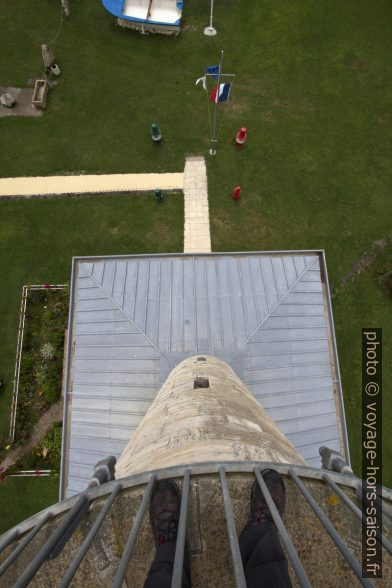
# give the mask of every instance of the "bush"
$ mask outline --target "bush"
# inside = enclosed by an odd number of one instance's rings
[[[58,331],[51,331],[49,332],[48,333],[48,343],[50,343],[56,350],[61,349],[61,355],[62,355],[64,340],[64,332]]]
[[[23,353],[21,365],[21,375],[24,374],[30,374],[33,369],[35,361],[35,357],[31,351],[27,351]]]
[[[46,435],[41,443],[42,448],[45,447],[48,449],[48,455],[50,455],[52,460],[59,464],[61,455],[62,435],[62,423],[58,422],[60,423],[55,423],[51,431]]]
[[[45,380],[43,384],[43,393],[46,403],[50,406],[56,402],[60,397],[60,393],[57,382],[53,380]]]
[[[62,423],[59,422],[54,424],[52,428],[45,436],[39,444],[29,453],[21,458],[12,469],[11,471],[44,469],[51,469],[58,473],[60,466],[62,439]],[[46,458],[43,454],[45,447],[47,451]]]

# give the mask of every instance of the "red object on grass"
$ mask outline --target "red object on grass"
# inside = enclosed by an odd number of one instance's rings
[[[240,198],[241,188],[240,186],[236,186],[233,191],[233,198],[234,200],[238,200]]]
[[[239,144],[244,144],[247,138],[247,129],[244,127],[243,127],[237,132],[236,137],[236,143]]]
[[[51,288],[51,285],[48,283],[46,283],[43,285],[45,289],[47,289]]]

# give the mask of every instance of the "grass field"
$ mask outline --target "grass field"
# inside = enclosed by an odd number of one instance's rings
[[[58,477],[49,478],[17,478],[8,478],[0,484],[0,501],[2,508],[2,515],[0,519],[0,534],[6,531],[13,526],[43,509],[58,501],[58,487],[59,481]]]
[[[375,274],[380,263],[391,265],[392,241],[391,157],[392,149],[390,98],[392,90],[392,40],[389,29],[392,7],[387,0],[371,3],[364,0],[333,0],[316,3],[306,0],[267,0],[261,3],[234,0],[215,3],[216,38],[207,38],[201,33],[208,20],[209,0],[185,2],[184,29],[178,39],[144,36],[119,29],[98,0],[72,3],[72,16],[65,21],[54,51],[63,73],[49,99],[48,109],[41,119],[0,119],[1,176],[97,172],[181,171],[187,154],[207,155],[212,245],[215,251],[325,248],[331,286],[352,460],[357,474],[361,465],[361,328],[379,326],[384,328],[384,465],[392,461],[392,447],[386,431],[392,416],[391,378],[392,330],[392,300],[378,285]],[[148,196],[107,196],[69,200],[0,202],[0,263],[3,285],[0,291],[0,310],[4,332],[0,362],[0,373],[7,375],[9,386],[0,402],[0,429],[5,430],[16,342],[17,316],[22,283],[69,280],[71,255],[172,251],[182,251],[182,197],[168,197],[160,208]],[[0,85],[24,85],[41,71],[40,45],[56,36],[60,2],[17,0],[1,5],[2,50],[0,54]],[[209,136],[206,101],[202,88],[193,85],[205,66],[216,64],[222,47],[225,51],[225,69],[238,75],[222,120],[217,157],[211,159],[207,154]],[[237,152],[233,145],[234,132],[242,125],[247,126],[249,137],[245,148]],[[340,289],[339,283],[370,252],[375,252],[371,262]],[[159,148],[149,140],[149,124],[157,121],[165,138]],[[229,195],[233,185],[242,186],[242,200],[234,203]],[[384,483],[392,487],[392,472],[384,466]],[[382,240],[383,248],[374,244]]]
[[[1,401],[0,425],[3,432],[8,431],[10,402],[12,389],[13,365],[15,361],[16,339],[22,285],[32,283],[61,283],[69,281],[72,256],[118,253],[140,252],[181,251],[183,247],[183,199],[181,194],[168,196],[157,205],[153,194],[125,196],[119,195],[51,200],[4,201],[0,203],[1,216],[0,235],[0,266],[5,277],[0,297],[0,313],[2,317],[3,338],[0,359],[0,372],[8,383]]]

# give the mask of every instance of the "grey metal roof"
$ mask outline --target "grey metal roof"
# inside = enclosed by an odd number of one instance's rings
[[[324,444],[341,451],[349,458],[328,288],[322,252],[258,252],[198,255],[184,254],[95,258],[78,258],[74,260],[68,361],[67,396],[62,464],[62,491],[71,495],[84,489],[96,462],[109,454],[119,455],[144,415],[170,370],[185,357],[203,352],[222,358],[230,364],[311,466],[320,466],[318,448]]]

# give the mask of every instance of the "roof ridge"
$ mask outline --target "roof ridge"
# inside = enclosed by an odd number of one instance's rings
[[[82,262],[80,265],[83,269],[93,281],[96,285],[107,297],[112,303],[136,329],[160,355],[165,357],[168,362],[170,366],[175,367],[163,351],[159,347],[154,341],[152,341],[139,325],[129,315],[120,305],[113,297],[111,293],[110,293],[105,289],[85,266]],[[117,264],[117,260],[115,263]]]
[[[279,298],[275,305],[270,308],[265,316],[262,320],[245,341],[244,343],[239,346],[239,350],[244,349],[246,346],[252,339],[255,335],[263,326],[272,315],[272,314],[280,305],[285,298],[292,292],[294,288],[302,279],[307,272],[311,269],[317,259],[318,262],[318,256],[309,263],[309,265],[306,264],[306,256],[304,256],[305,268],[296,279],[291,286],[289,286],[285,293]]]

